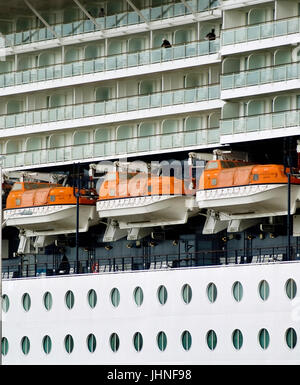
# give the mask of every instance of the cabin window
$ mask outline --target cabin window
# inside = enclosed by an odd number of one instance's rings
[[[54,202],[56,197],[54,196],[56,195],[51,195],[50,197],[50,201],[53,202]]]
[[[219,165],[218,167],[218,162],[209,162],[206,166],[206,170],[211,170],[218,169]]]
[[[218,179],[214,178],[212,179],[211,180],[211,185],[213,186],[217,185],[217,180]]]
[[[16,206],[20,206],[21,205],[21,201],[18,197],[16,200]]]
[[[18,191],[22,190],[22,184],[20,183],[15,183],[13,186],[11,191]]]
[[[259,175],[258,174],[254,174],[253,177],[253,181],[258,181],[259,179]]]

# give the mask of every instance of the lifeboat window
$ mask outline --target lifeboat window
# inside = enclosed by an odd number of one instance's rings
[[[49,184],[43,183],[38,183],[40,184],[34,183],[25,183],[24,186],[26,190],[31,190],[36,189],[45,188],[49,187]]]
[[[218,169],[218,162],[208,162],[208,164],[206,166],[206,170],[209,170]]]
[[[56,195],[51,195],[50,197],[50,201],[53,202],[54,202],[56,197],[54,196]]]
[[[259,179],[259,174],[253,174],[253,181],[258,181]]]
[[[232,168],[237,166],[237,164],[231,161],[221,161],[221,167],[224,168]]]
[[[20,183],[15,183],[13,186],[11,191],[18,191],[22,190],[22,184]]]
[[[215,186],[216,184],[217,186],[217,180],[218,179],[215,178],[211,179],[211,185]]]
[[[16,201],[16,206],[22,205],[21,204],[21,200],[17,198]]]

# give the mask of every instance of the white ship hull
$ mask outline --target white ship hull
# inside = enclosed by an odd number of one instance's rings
[[[76,233],[76,205],[52,205],[50,206],[44,206],[15,209],[9,209],[4,211],[4,218],[6,225],[16,227],[26,232],[27,236],[44,235],[50,235],[70,233]],[[80,205],[79,210],[79,231],[84,232],[88,231],[89,227],[97,223],[96,209],[95,206],[84,205]]]
[[[288,193],[287,184],[270,184],[266,185],[253,185],[223,188],[201,191],[197,191],[196,200],[200,209],[211,209],[219,213],[221,219],[235,219],[259,218],[260,217],[272,216],[287,215]],[[300,196],[300,186],[291,185],[291,214],[294,214],[299,204]]]
[[[168,196],[154,196],[127,198],[103,201],[97,202],[97,210],[100,218],[105,218],[114,219],[118,221],[120,229],[128,229],[137,227],[139,228],[157,226],[180,224],[183,224],[187,222],[189,216],[194,215],[198,210],[195,206],[194,197],[180,196]]]

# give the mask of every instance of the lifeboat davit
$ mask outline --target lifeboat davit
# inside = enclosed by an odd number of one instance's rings
[[[212,210],[218,216],[220,220],[245,219],[287,215],[288,197],[288,178],[283,165],[273,164],[250,164],[246,162],[227,160],[214,160],[207,162],[205,169],[200,179],[196,195],[196,200],[200,209],[207,209]],[[294,214],[299,206],[300,196],[300,180],[294,176],[291,176],[291,214]],[[285,170],[289,173],[289,169]]]
[[[76,232],[76,198],[74,195],[73,187],[69,187],[58,184],[29,182],[16,182],[8,195],[4,212],[4,219],[6,226],[13,226],[18,228],[28,236],[41,236],[74,233]],[[79,208],[79,231],[84,232],[88,231],[89,227],[97,223],[96,203],[97,197],[96,191],[80,189]]]
[[[108,223],[107,230],[103,241],[114,241],[125,236],[131,240],[139,239],[147,235],[151,231],[152,227],[181,224],[186,223],[189,217],[200,211],[195,205],[195,198],[194,191],[190,190],[184,180],[173,177],[165,176],[159,176],[144,172],[111,172],[106,174],[99,191],[99,197],[97,203],[97,210],[100,218],[108,218]]]

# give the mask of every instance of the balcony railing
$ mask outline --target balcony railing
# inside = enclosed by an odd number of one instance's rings
[[[298,126],[300,125],[300,110],[287,110],[289,111],[276,112],[243,117],[228,119],[224,119],[220,121],[220,135],[230,135],[250,132],[270,130]]]
[[[0,129],[4,129],[46,123],[92,117],[141,110],[145,109],[160,108],[168,106],[207,101],[220,98],[220,84],[205,86],[195,88],[191,88],[160,92],[147,95],[143,95],[119,98],[98,102],[93,102],[63,106],[55,108],[35,110],[15,114],[3,115],[0,116]]]
[[[214,41],[201,41],[178,45],[175,45],[168,49],[160,48],[131,53],[122,53],[122,54],[96,58],[92,60],[82,60],[70,63],[64,63],[35,68],[21,71],[9,72],[4,74],[0,74],[0,87],[8,87],[37,82],[43,82],[49,80],[61,79],[69,77],[110,71],[170,61],[212,54],[218,52],[220,47],[220,42],[218,38]]]
[[[255,69],[238,73],[228,74],[221,76],[221,90],[233,89],[271,83],[296,79],[299,79],[300,75],[300,62],[294,63],[281,65],[265,68]]]
[[[69,162],[77,160],[98,158],[105,157],[117,157],[123,155],[153,151],[156,152],[162,150],[185,148],[189,147],[213,144],[219,143],[219,128],[209,128],[200,130],[175,132],[168,134],[161,134],[144,137],[135,137],[119,140],[112,140],[85,144],[43,149],[39,149],[31,151],[26,151],[10,154],[6,154],[3,160],[3,167],[8,168],[12,168],[24,166],[30,166],[44,164],[50,164],[64,162]]]
[[[127,12],[95,18],[97,26],[90,20],[80,20],[64,24],[56,24],[51,26],[58,36],[64,37],[100,31],[143,23],[145,23],[144,19],[135,12],[131,12]],[[173,3],[151,8],[141,9],[140,12],[149,22],[162,20],[191,14],[191,10],[182,3]],[[9,34],[5,36],[6,43],[6,47],[21,45],[54,39],[56,38],[48,28],[43,27],[29,30],[22,32],[17,32]],[[201,12],[211,10],[207,6],[203,7],[197,0],[189,0],[185,2],[197,12]],[[213,7],[217,7],[217,1],[216,3]]]
[[[8,260],[3,261],[3,278],[5,279],[30,277],[28,278],[72,274],[106,273],[142,270],[156,270],[163,269],[186,268],[198,266],[242,265],[246,264],[269,263],[279,263],[287,260],[288,250],[287,246],[278,247],[246,249],[218,250],[209,250],[205,251],[176,254],[177,253],[169,254],[128,257],[98,257],[94,256],[87,259],[80,257],[78,263],[75,261],[68,262],[70,266],[61,268],[57,262],[57,255],[53,256],[51,261],[49,256],[47,262],[41,262],[32,264],[12,262]],[[290,249],[291,260],[295,261],[299,260],[299,247],[293,245]]]
[[[283,19],[267,22],[247,26],[243,27],[238,27],[222,31],[222,45],[229,45],[270,38],[292,34],[300,32],[300,17],[295,17],[291,18]],[[287,42],[288,45],[288,39]]]

